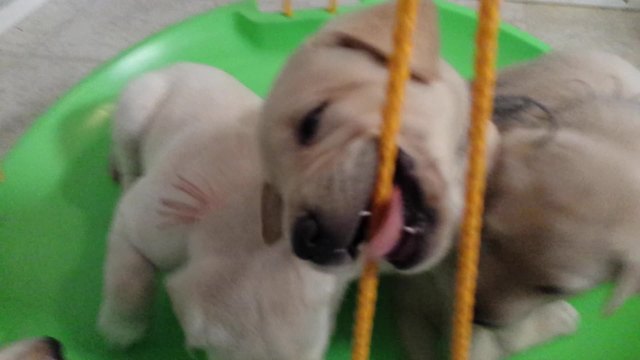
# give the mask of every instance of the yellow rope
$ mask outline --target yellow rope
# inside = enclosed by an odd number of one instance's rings
[[[493,101],[496,75],[495,70],[498,28],[500,19],[500,0],[481,0],[478,18],[479,23],[476,38],[476,52],[475,72],[476,76],[473,86],[473,102],[471,112],[471,124],[469,132],[470,145],[466,185],[466,206],[462,226],[462,232],[459,246],[456,282],[456,300],[454,309],[453,330],[451,346],[452,360],[464,360],[468,359],[472,333],[472,324],[478,268],[482,222],[482,214],[484,210],[484,195],[486,184],[486,133],[493,109]]]
[[[495,82],[495,64],[499,18],[499,0],[481,0],[479,16],[479,27],[476,46],[477,51],[475,68],[476,74],[473,90],[472,118],[469,133],[470,143],[469,164],[467,176],[466,207],[462,227],[462,237],[460,242],[456,288],[456,300],[454,312],[454,329],[451,348],[453,360],[464,360],[468,358],[472,332],[473,309],[477,277],[477,271],[484,199],[486,168],[486,138],[487,126],[493,110],[493,98]],[[372,234],[378,226],[386,211],[392,191],[392,181],[397,153],[395,138],[400,126],[400,115],[406,82],[409,76],[409,61],[411,56],[413,31],[415,27],[418,2],[414,0],[398,0],[396,14],[396,27],[394,33],[394,50],[389,65],[389,82],[387,90],[387,101],[383,110],[383,121],[379,153],[380,160],[373,200],[372,224],[369,233]],[[367,360],[369,357],[378,282],[377,275],[377,264],[368,261],[360,278],[352,360]]]
[[[292,2],[292,0],[283,0],[283,4],[282,2],[283,7],[282,10],[285,16],[290,17],[294,16],[293,15]]]
[[[335,14],[337,11],[337,5],[338,1],[336,0],[329,0],[329,4],[327,8],[327,11],[333,14]]]
[[[386,102],[384,105],[382,115],[383,119],[380,139],[379,154],[380,161],[377,172],[377,180],[373,196],[371,225],[369,229],[369,235],[373,234],[380,224],[387,210],[393,189],[393,180],[397,150],[395,140],[400,127],[403,102],[406,83],[410,75],[410,62],[413,43],[412,39],[416,21],[418,0],[398,0],[397,4],[394,35],[394,50],[389,61],[389,78],[387,86]],[[376,262],[368,261],[360,278],[352,354],[352,360],[367,360],[369,357],[378,283]]]

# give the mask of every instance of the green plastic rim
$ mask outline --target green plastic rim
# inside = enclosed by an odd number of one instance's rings
[[[276,14],[264,14],[257,11],[253,2],[248,0],[199,15],[149,38],[98,69],[72,89],[43,115],[3,161],[5,180],[0,185],[0,342],[4,343],[27,337],[46,335],[56,337],[64,343],[66,358],[74,360],[165,359],[191,359],[183,347],[183,337],[165,295],[159,296],[154,309],[154,324],[147,340],[125,353],[109,351],[95,330],[94,324],[100,297],[102,267],[107,229],[119,191],[108,176],[109,123],[115,97],[126,82],[138,74],[179,61],[190,61],[213,65],[229,72],[263,97],[286,58],[299,43],[332,16],[321,10],[297,12],[292,19]],[[601,318],[600,307],[610,289],[603,288],[572,301],[584,316],[579,334],[520,355],[516,359],[640,359],[640,302],[632,299],[612,318]],[[472,11],[440,0],[439,7],[443,56],[465,76],[471,77],[475,19]],[[500,33],[499,66],[536,57],[549,49],[537,39],[505,24]],[[400,349],[383,284],[373,343],[372,359],[389,360],[406,358]],[[327,359],[349,359],[351,320],[354,299],[350,295],[343,308]],[[340,8],[342,13],[379,1],[370,0],[355,8]]]

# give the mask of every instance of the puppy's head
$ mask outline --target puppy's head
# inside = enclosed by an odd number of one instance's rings
[[[377,166],[377,151],[387,76],[387,64],[392,48],[393,4],[385,4],[343,17],[331,23],[303,45],[288,62],[265,103],[260,139],[271,194],[280,197],[282,221],[271,222],[280,226],[298,256],[326,268],[348,267],[361,259],[363,253],[385,260],[397,269],[411,271],[426,268],[440,259],[450,246],[454,224],[460,210],[468,108],[467,90],[464,81],[439,57],[435,9],[430,2],[424,1],[420,6],[411,71],[403,111],[403,123],[397,140],[400,150],[396,161],[395,194],[383,226],[376,233],[372,242],[364,245],[368,225],[370,200]]]
[[[62,348],[61,344],[55,339],[47,337],[47,338],[32,339],[20,341],[3,348],[0,348],[0,360],[62,360],[63,358],[61,350]]]
[[[508,68],[501,72],[497,82],[496,92],[499,97],[503,95],[516,96],[524,95],[551,109],[562,108],[588,98],[607,97],[622,99],[637,98],[640,94],[640,72],[632,65],[616,55],[597,51],[555,51],[533,61]]]
[[[610,279],[617,281],[618,286],[609,304],[609,311],[618,306],[629,296],[639,290],[640,283],[638,235],[640,228],[636,219],[640,211],[640,173],[632,165],[635,152],[626,152],[621,144],[626,142],[621,137],[609,138],[602,133],[595,134],[583,129],[560,128],[548,142],[538,141],[549,128],[513,130],[503,135],[497,163],[491,176],[488,189],[476,308],[476,322],[485,325],[506,325],[527,315],[530,311],[544,303],[580,293]],[[606,120],[622,124],[629,119],[615,117],[621,113],[612,107],[608,108],[587,106],[578,111],[570,111],[564,115],[587,122],[594,120],[592,114],[605,113],[612,116]]]

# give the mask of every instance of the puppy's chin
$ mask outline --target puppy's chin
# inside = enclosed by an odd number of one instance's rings
[[[403,269],[399,269],[389,264],[389,267],[392,271],[407,274],[414,274],[426,271],[436,266],[441,262],[448,253],[451,248],[453,243],[450,238],[442,238],[438,239],[434,239],[428,240],[431,242],[430,247],[430,252],[417,264],[409,268]]]
[[[307,264],[313,269],[317,271],[335,276],[338,280],[347,281],[357,278],[361,274],[361,270],[364,262],[362,257],[357,259],[331,266],[322,265],[318,265],[314,263],[306,261]]]

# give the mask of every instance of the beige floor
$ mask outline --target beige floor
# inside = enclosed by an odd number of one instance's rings
[[[46,4],[15,26],[0,35],[0,157],[14,144],[16,140],[45,109],[71,86],[99,64],[147,36],[170,24],[219,5],[227,0],[49,0]],[[557,48],[598,48],[618,53],[640,66],[640,12],[626,12],[615,10],[507,3],[504,7],[504,20],[509,22],[535,35]],[[472,7],[473,3],[466,0],[456,0]],[[1,0],[0,6],[9,1]]]

